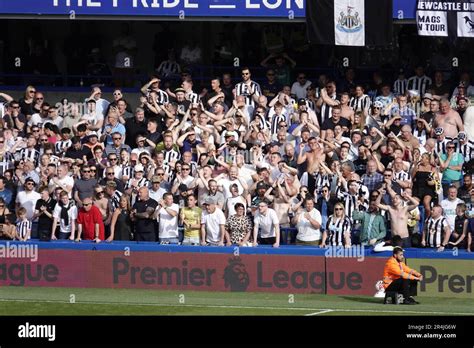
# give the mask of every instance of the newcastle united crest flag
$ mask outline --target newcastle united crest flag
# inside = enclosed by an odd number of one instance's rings
[[[443,1],[431,0],[418,0],[417,5],[417,15],[416,13],[418,34],[422,36],[435,36],[456,38],[457,37],[474,37],[474,0]]]
[[[311,43],[318,44],[349,46],[363,46],[372,45],[385,46],[390,44],[392,40],[392,0],[312,0],[306,2],[306,15],[308,38]]]

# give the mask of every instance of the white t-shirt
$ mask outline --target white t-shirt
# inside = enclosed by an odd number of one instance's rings
[[[178,215],[174,216],[174,217],[169,214],[165,208],[161,207],[159,210],[159,238],[178,238]],[[174,203],[167,209],[170,209],[178,214],[179,212],[179,205]]]
[[[291,88],[291,94],[295,94],[299,100],[301,98],[306,98],[307,94],[307,90],[306,89],[311,85],[311,81],[309,81],[307,80],[305,84],[303,86],[298,82],[294,82]]]
[[[53,120],[54,119],[48,119],[45,121],[44,121],[43,125],[48,124],[46,123],[51,123],[55,125],[60,129],[62,128],[63,118],[60,116],[58,116],[58,117]]]
[[[440,205],[443,209],[444,214],[449,224],[451,231],[454,231],[455,223],[456,212],[456,208],[457,204],[462,203],[464,203],[464,201],[458,198],[457,197],[454,201],[450,201],[447,199],[442,200]]]
[[[153,191],[150,187],[149,192],[149,197],[158,202],[163,198],[163,195],[169,191],[161,187],[157,190],[159,191]]]
[[[321,236],[320,229],[315,229],[311,224],[309,220],[304,216],[307,211],[303,210],[299,219],[297,226],[298,231],[297,238],[298,240],[307,242],[321,240]],[[309,213],[311,218],[315,220],[321,224],[322,222],[322,218],[320,213],[317,209],[313,208]]]
[[[57,219],[60,223],[60,232],[65,233],[70,233],[73,220],[76,220],[78,215],[77,206],[73,205],[68,211],[68,215],[69,219],[68,225],[66,226],[63,219],[61,219],[61,211],[62,209],[59,203],[57,203],[54,209],[53,213],[53,217]]]
[[[28,220],[32,220],[34,214],[36,203],[41,197],[41,196],[38,192],[34,191],[32,191],[28,193],[25,191],[20,191],[22,192],[18,192],[16,199],[16,203],[19,203],[20,206],[25,208],[27,212],[26,216]]]
[[[71,176],[67,175],[64,178],[60,179],[58,179],[58,181],[63,187],[65,186],[69,186],[73,187],[74,185],[74,180]],[[52,180],[54,179],[50,179],[49,183],[49,187],[55,189],[58,187],[60,187]],[[69,198],[72,199],[72,188],[71,191],[69,193]]]
[[[275,225],[279,225],[279,220],[275,210],[267,207],[267,211],[265,215],[260,214],[260,212],[257,212],[254,218],[254,224],[259,231],[260,238],[265,238],[276,237],[275,230]]]
[[[223,179],[218,182],[218,185],[222,186],[223,190],[223,194],[225,199],[232,197],[232,195],[230,191],[230,186],[233,184],[237,184],[238,188],[239,195],[242,195],[243,191],[243,188],[239,181],[240,180],[234,179],[236,180]]]
[[[206,242],[211,243],[219,243],[221,239],[220,238],[220,225],[225,225],[226,219],[224,213],[217,207],[214,213],[210,214],[205,210],[203,211],[201,219],[201,224],[204,224],[206,229]]]
[[[234,197],[230,197],[227,199],[225,208],[227,212],[227,216],[229,217],[235,214],[236,212],[234,207],[236,203],[241,203],[243,204],[245,209],[247,208],[247,203],[245,199],[241,196],[238,196]]]
[[[42,127],[42,126],[45,122],[47,119],[42,118],[39,113],[34,113],[31,117],[29,121],[28,120],[28,125],[29,127],[36,126]]]

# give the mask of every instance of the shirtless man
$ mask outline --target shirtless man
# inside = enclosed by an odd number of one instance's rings
[[[314,173],[314,172],[318,171],[318,166],[321,161],[324,161],[324,150],[322,146],[320,146],[316,138],[313,137],[308,140],[308,144],[310,148],[310,151],[304,152],[305,144],[301,143],[299,147],[300,147],[297,162],[298,166],[299,165],[307,161],[307,169],[306,171],[310,174]]]
[[[100,185],[96,185],[94,188],[94,202],[93,204],[100,210],[104,224],[105,225],[111,224],[110,223],[112,215],[110,209],[111,208],[110,199],[106,197],[104,188]]]
[[[435,125],[436,126],[432,128],[441,127],[444,129],[444,133],[446,137],[456,138],[459,132],[464,130],[464,126],[461,118],[458,112],[451,108],[449,100],[446,98],[442,98],[440,102],[440,112],[436,117],[434,121]]]
[[[352,124],[353,122],[355,113],[352,107],[349,106],[350,97],[349,93],[345,92],[341,94],[341,117],[345,118],[351,122]]]
[[[403,242],[403,247],[410,247],[411,245],[407,226],[409,214],[409,212],[418,207],[419,203],[418,199],[408,195],[407,193],[402,193],[403,198],[409,201],[412,205],[403,206],[403,202],[402,197],[394,192],[391,188],[391,180],[387,179],[385,181],[388,193],[389,193],[392,199],[392,206],[381,204],[381,200],[384,194],[383,190],[379,189],[379,194],[376,201],[378,208],[389,212],[390,216],[392,237],[397,235],[400,236]]]

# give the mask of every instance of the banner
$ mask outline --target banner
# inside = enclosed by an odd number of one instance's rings
[[[415,269],[423,275],[424,279],[419,283],[418,292],[418,296],[439,297],[445,297],[468,298],[474,299],[474,264],[472,260],[430,259],[423,259],[409,258],[408,263],[409,267]]]
[[[441,1],[433,0],[418,0],[416,17],[419,36],[430,36],[449,37],[453,38],[460,37],[474,37],[474,0]]]
[[[308,34],[308,38],[311,43],[318,44],[348,46],[355,46],[378,45],[382,46],[389,45],[392,40],[392,16],[393,8],[391,0],[319,0],[317,1],[308,1],[306,5],[306,17]]]
[[[178,252],[180,253],[134,251],[128,254],[123,251],[107,251],[40,249],[37,260],[14,258],[0,259],[0,286],[84,287],[89,288],[124,288],[203,291],[242,292],[341,294],[373,295],[375,291],[374,284],[382,277],[383,259],[372,258],[359,263],[356,258],[351,259],[334,257],[327,259],[323,256],[267,255],[252,255],[242,254],[238,256],[231,254],[197,253]],[[330,264],[326,270],[326,259]]]
[[[296,18],[304,18],[305,14],[304,7],[306,0],[0,0],[0,14],[60,15],[69,17],[72,10],[76,16],[86,15],[91,16],[153,16],[176,17],[182,19],[189,17],[270,17],[291,19]]]

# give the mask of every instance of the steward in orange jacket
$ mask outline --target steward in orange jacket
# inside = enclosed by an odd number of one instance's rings
[[[402,293],[404,297],[404,304],[414,304],[418,303],[411,297],[417,295],[417,281],[421,281],[423,278],[421,274],[410,268],[403,262],[404,258],[404,253],[403,249],[399,247],[395,247],[393,250],[393,256],[388,259],[385,265],[383,275],[383,283],[386,293],[393,292]]]

